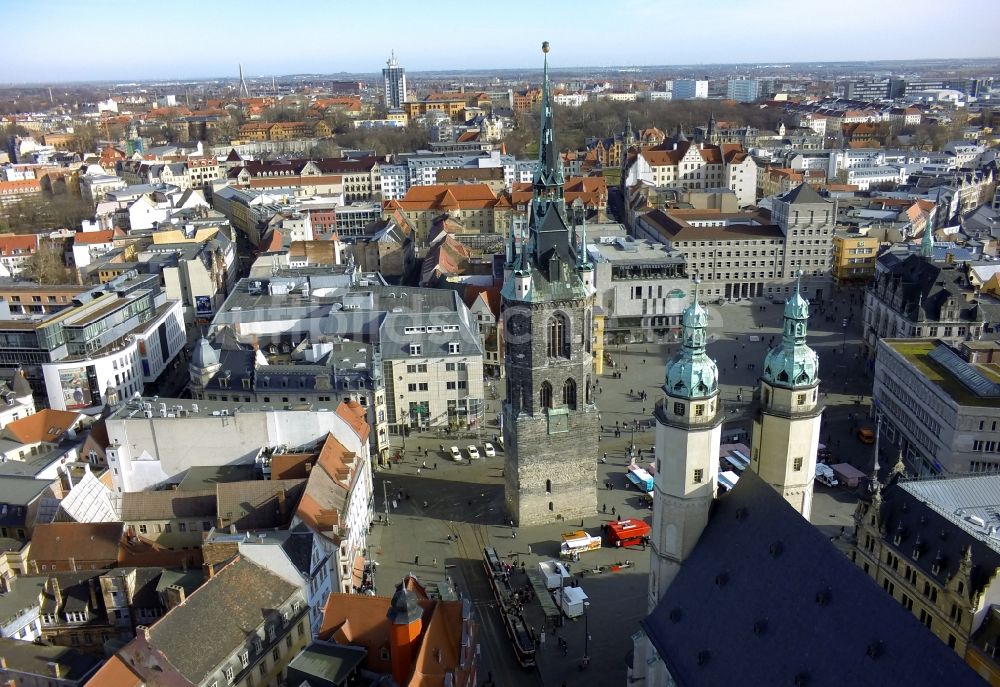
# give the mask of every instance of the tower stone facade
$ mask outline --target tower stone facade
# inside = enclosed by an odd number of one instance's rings
[[[596,468],[598,412],[594,403],[593,328],[593,271],[582,246],[577,245],[576,228],[569,222],[564,197],[564,180],[561,159],[555,145],[546,58],[543,89],[540,164],[533,181],[533,193],[527,237],[510,236],[502,297],[507,392],[503,409],[505,457],[505,505],[510,519],[522,526],[595,515],[597,507]]]
[[[666,366],[664,396],[655,405],[656,437],[655,453],[656,467],[651,565],[648,606],[651,612],[678,572],[681,564],[694,547],[707,523],[712,502],[716,496],[722,417],[720,410],[717,365],[706,353],[707,313],[698,302],[696,290],[694,300],[682,315],[682,348]]]
[[[781,343],[770,351],[765,360],[760,390],[760,406],[753,423],[751,469],[782,494],[807,520],[810,516],[823,406],[819,400],[819,367],[817,354],[806,344],[809,302],[802,296],[798,284],[795,292],[786,302],[784,312],[784,329]]]

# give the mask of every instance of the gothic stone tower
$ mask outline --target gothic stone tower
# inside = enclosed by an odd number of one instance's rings
[[[589,516],[596,513],[596,459],[598,415],[593,396],[594,378],[592,345],[593,271],[567,217],[561,159],[555,145],[546,56],[543,90],[539,169],[535,174],[527,237],[518,244],[513,234],[507,251],[506,279],[502,291],[502,316],[505,329],[507,393],[503,411],[505,456],[505,502],[508,516],[521,526]],[[542,47],[547,56],[547,42]]]
[[[806,343],[809,303],[802,297],[797,283],[795,292],[786,302],[784,312],[784,331],[781,343],[767,354],[761,379],[760,406],[753,423],[751,469],[772,486],[807,519],[810,515],[823,405],[818,400],[819,379],[818,356]]]
[[[682,315],[682,348],[667,365],[663,397],[655,406],[656,436],[655,454],[656,466],[652,546],[648,607],[652,611],[694,547],[707,523],[712,502],[716,496],[722,419],[719,404],[718,371],[716,364],[706,353],[707,313],[697,301],[697,284],[694,300]]]

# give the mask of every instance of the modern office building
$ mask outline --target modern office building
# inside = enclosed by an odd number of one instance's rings
[[[672,100],[708,98],[708,80],[679,79],[672,82]]]
[[[74,297],[71,305],[57,312],[34,317],[0,319],[0,367],[8,368],[20,366],[38,398],[47,398],[47,406],[61,410],[98,411],[107,400],[108,391],[113,391],[119,400],[143,391],[144,384],[155,381],[182,350],[186,342],[182,303],[170,300],[160,285],[158,275],[140,275],[131,271],[105,284],[96,286]]]
[[[405,69],[400,66],[393,52],[382,71],[383,79],[383,93],[386,109],[401,109],[406,99],[406,80]]]
[[[728,79],[727,88],[727,99],[734,100],[741,102],[755,102],[760,96],[760,83],[757,79],[741,78]]]

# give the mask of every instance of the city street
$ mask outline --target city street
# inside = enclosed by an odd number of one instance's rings
[[[379,563],[376,581],[378,593],[388,595],[408,571],[425,581],[438,582],[449,576],[459,591],[472,597],[479,622],[482,651],[481,685],[491,673],[495,684],[595,685],[614,684],[624,679],[626,660],[639,622],[646,614],[646,582],[649,566],[648,554],[640,549],[604,549],[588,553],[571,571],[628,560],[636,565],[627,569],[578,579],[591,601],[588,620],[567,621],[556,632],[569,643],[566,656],[558,648],[550,626],[538,653],[538,671],[520,669],[498,618],[482,566],[482,547],[491,546],[509,560],[529,566],[557,557],[561,533],[579,527],[579,522],[520,528],[515,539],[502,511],[502,456],[455,464],[438,450],[456,444],[463,450],[476,440],[449,438],[430,432],[407,437],[404,459],[376,476],[376,512],[384,518],[383,481],[389,505],[391,525],[377,523],[370,539],[370,557]],[[631,427],[634,420],[649,420],[654,400],[660,397],[665,363],[677,344],[649,343],[610,348],[615,367],[606,366],[597,398],[604,430],[594,456],[598,469],[598,503],[608,511],[584,520],[583,526],[593,533],[617,515],[651,520],[651,512],[625,479],[627,447],[634,437],[630,428],[614,439],[614,426]],[[809,341],[821,356],[821,387],[826,405],[821,440],[830,446],[836,462],[845,460],[869,472],[873,451],[854,438],[850,416],[867,416],[867,393],[870,383],[859,358],[858,311],[846,331],[841,325],[848,306],[813,316]],[[710,354],[718,361],[725,409],[724,436],[750,429],[749,402],[772,335],[779,341],[782,305],[743,302],[710,307]],[[853,524],[854,497],[847,489],[816,486],[812,521],[846,551]],[[633,434],[644,464],[650,462],[655,432],[643,428]],[[537,602],[525,610],[537,633],[545,626]],[[585,625],[590,624],[590,667],[584,672],[578,667],[585,650]],[[499,401],[488,401],[487,419],[495,420]],[[482,440],[491,440],[496,427],[487,426]],[[645,402],[638,399],[640,390],[648,393]],[[621,380],[611,376],[612,370],[622,372]],[[518,577],[514,581],[522,587],[527,581]],[[607,464],[599,463],[607,451]]]

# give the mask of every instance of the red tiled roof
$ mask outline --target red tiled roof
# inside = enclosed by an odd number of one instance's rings
[[[42,442],[57,443],[62,439],[63,435],[75,425],[82,418],[82,414],[77,412],[56,410],[47,408],[9,423],[2,429],[3,435],[23,444],[30,444]]]
[[[114,230],[100,231],[78,232],[74,235],[74,244],[79,245],[86,245],[106,243],[112,242],[114,238]]]
[[[0,255],[5,256],[14,255],[15,250],[34,252],[38,248],[39,242],[38,236],[34,234],[24,234],[20,235],[10,234],[0,234]]]

